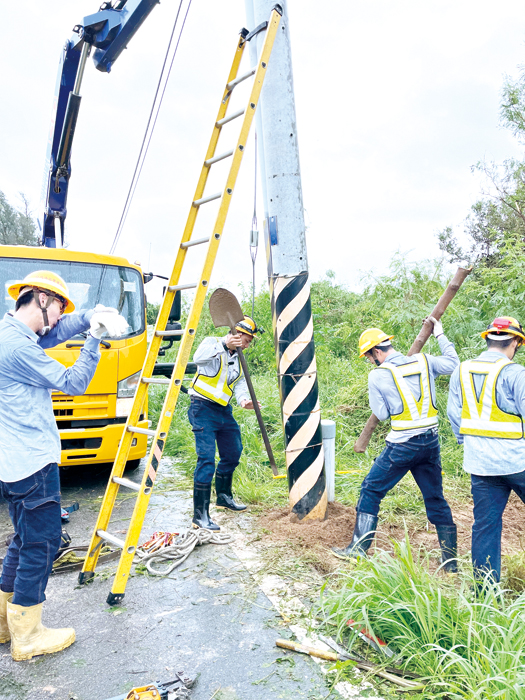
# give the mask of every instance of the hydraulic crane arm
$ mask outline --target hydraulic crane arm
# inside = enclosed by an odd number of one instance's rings
[[[41,244],[47,247],[61,247],[64,237],[64,223],[67,213],[67,199],[69,179],[71,175],[71,151],[81,99],[80,88],[87,59],[92,51],[96,68],[102,72],[110,72],[112,66],[159,0],[113,0],[113,2],[104,2],[98,12],[85,17],[82,24],[74,26],[72,38],[66,42],[62,52],[57,78],[53,108],[53,115],[47,150],[42,198],[44,203],[42,237]]]

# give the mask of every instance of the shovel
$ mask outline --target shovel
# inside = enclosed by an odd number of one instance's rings
[[[233,334],[236,334],[235,325],[244,319],[244,314],[235,295],[223,288],[218,288],[212,294],[209,301],[209,306],[211,317],[215,327],[220,327],[227,326]],[[246,380],[250,395],[268,456],[274,477],[280,477],[275,461],[267,433],[256,397],[253,385],[248,370],[247,364],[241,348],[236,348],[239,358]]]

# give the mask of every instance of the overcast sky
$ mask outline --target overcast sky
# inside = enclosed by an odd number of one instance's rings
[[[355,288],[363,271],[384,272],[397,249],[417,260],[437,255],[436,231],[461,222],[480,193],[480,180],[469,168],[482,158],[499,161],[522,154],[513,138],[498,126],[500,91],[505,74],[517,75],[519,64],[525,63],[525,11],[518,0],[425,0],[334,0],[325,4],[308,0],[288,0],[310,273],[315,280],[333,268],[339,282]],[[187,214],[241,26],[245,25],[244,0],[193,0],[149,154],[116,253],[160,274],[168,275]],[[98,72],[90,62],[81,91],[83,99],[73,151],[67,222],[69,248],[108,253],[123,208],[179,0],[161,0],[108,75]],[[74,25],[99,8],[99,0],[21,0],[3,4],[0,28],[0,127],[0,187],[14,204],[20,190],[28,196],[38,217],[45,154],[59,54]],[[254,169],[252,132],[211,285],[250,283],[249,233],[253,209]],[[257,257],[257,284],[265,282],[264,246]],[[224,134],[219,151],[228,150],[237,136],[234,130]],[[196,254],[189,281],[201,265]],[[262,233],[262,211],[259,207],[259,227]]]

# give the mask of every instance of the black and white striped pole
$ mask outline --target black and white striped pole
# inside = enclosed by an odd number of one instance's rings
[[[296,123],[287,3],[281,0],[283,15],[273,49],[257,114],[257,135],[265,214],[265,239],[282,412],[291,510],[301,519],[325,519],[327,503],[322,436],[306,247],[304,218]],[[248,28],[256,27],[266,20],[276,0],[245,0]],[[253,64],[257,47],[249,45]]]

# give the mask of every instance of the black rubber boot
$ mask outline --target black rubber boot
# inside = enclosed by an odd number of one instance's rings
[[[454,574],[458,572],[457,563],[457,528],[455,524],[451,526],[436,526],[436,529],[442,554],[443,569],[444,569],[446,573],[452,573]]]
[[[365,556],[374,538],[375,532],[377,528],[378,521],[378,517],[367,513],[360,512],[356,512],[356,521],[353,535],[351,543],[345,549],[332,548],[333,554],[339,558],[345,559],[354,558],[361,556]]]
[[[237,512],[246,510],[247,506],[243,504],[238,504],[234,501],[232,493],[232,483],[233,473],[223,474],[216,472],[215,477],[215,487],[217,495],[217,507],[224,508]]]
[[[212,521],[209,515],[209,509],[211,493],[211,484],[195,483],[194,486],[193,498],[194,502],[194,514],[192,522],[194,528],[201,528],[219,532],[220,527]]]

